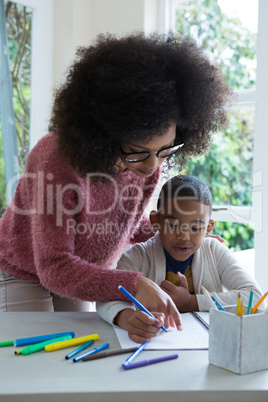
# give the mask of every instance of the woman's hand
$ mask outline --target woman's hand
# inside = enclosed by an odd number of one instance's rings
[[[155,318],[150,317],[147,313],[140,311],[135,311],[131,309],[125,309],[118,313],[114,321],[115,324],[124,329],[128,331],[129,338],[135,342],[140,343],[146,342],[150,342],[152,338],[159,334],[162,331],[160,327],[164,324],[164,313],[152,313]]]
[[[212,234],[208,234],[204,237],[209,237],[214,238],[221,242],[222,243],[226,242],[224,241],[226,240],[221,237],[222,236]]]
[[[180,314],[175,304],[169,295],[165,292],[155,283],[149,279],[142,276],[140,276],[137,281],[136,292],[135,298],[142,304],[151,312],[153,311],[164,314],[164,325],[167,329],[170,325],[174,327],[175,325],[178,330],[182,330],[182,322]]]

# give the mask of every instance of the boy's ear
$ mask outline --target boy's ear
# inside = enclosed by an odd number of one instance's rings
[[[211,232],[214,226],[214,222],[215,224],[214,220],[210,219],[208,225],[207,224],[206,235],[207,235]]]
[[[159,230],[160,226],[158,222],[158,215],[157,211],[154,210],[150,212],[150,217],[149,215],[150,221],[152,226],[155,231]]]
[[[157,211],[153,210],[150,212],[150,217],[149,215],[150,221],[152,225],[157,222],[158,216]]]

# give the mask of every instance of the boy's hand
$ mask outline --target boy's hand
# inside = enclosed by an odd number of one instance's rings
[[[164,313],[152,313],[155,317],[155,319],[151,317],[147,314],[141,311],[135,311],[131,309],[125,309],[118,313],[114,321],[115,324],[122,328],[127,330],[130,339],[137,343],[150,342],[150,340],[162,331],[160,328],[164,321]]]
[[[166,280],[163,281],[160,286],[172,299],[176,305],[177,308],[182,312],[199,311],[198,306],[196,296],[189,293],[188,289],[188,285],[186,277],[179,272],[176,273],[180,281],[179,286],[177,286]]]

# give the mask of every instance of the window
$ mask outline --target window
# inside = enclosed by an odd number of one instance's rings
[[[258,15],[258,0],[171,0],[165,2],[166,29],[172,29],[180,34],[192,36],[200,46],[205,48],[209,58],[222,69],[229,85],[233,88],[237,96],[237,101],[229,112],[229,126],[224,130],[213,136],[213,141],[209,153],[199,157],[186,164],[184,173],[195,175],[205,182],[210,188],[212,193],[214,206],[213,217],[216,221],[215,230],[229,242],[229,247],[235,250],[254,248],[254,232],[252,214],[253,158],[256,99],[256,75]]]
[[[13,85],[18,85],[18,89],[24,87],[22,92],[17,96],[23,104],[26,109],[30,107],[30,112],[26,115],[20,106],[18,110],[18,104],[15,95],[16,91],[13,92],[13,100],[15,110],[20,117],[21,125],[16,123],[18,152],[22,167],[25,162],[28,151],[28,146],[31,149],[42,135],[46,134],[48,122],[49,110],[52,97],[53,67],[53,0],[18,0],[13,2],[5,1],[5,8],[10,14],[11,19],[13,13],[17,13],[25,23],[26,27],[20,38],[13,35],[18,34],[12,22],[9,27],[10,39],[9,50],[11,54],[12,63],[11,68],[15,66],[19,57],[21,50],[29,52],[27,62],[24,57],[23,63],[29,63],[31,59],[31,74],[26,78],[27,74],[26,69],[23,77],[14,75],[15,80]],[[8,197],[7,202],[9,202],[13,191],[13,185],[18,177],[13,177],[6,184]],[[23,41],[23,35],[28,34],[28,40],[24,47],[18,45],[15,41],[19,38]],[[1,196],[5,194],[5,182],[4,176],[0,176],[0,184]],[[0,160],[1,174],[4,170],[3,157],[0,150]],[[3,208],[6,204],[5,196],[0,201],[0,208]],[[30,122],[22,120],[24,119],[30,118]],[[15,50],[20,50],[17,54]],[[8,158],[12,160],[12,155]]]
[[[5,209],[7,201],[6,196],[6,181],[14,181],[9,179],[11,179],[23,170],[28,153],[29,147],[29,128],[31,88],[30,84],[31,70],[31,40],[32,10],[15,2],[7,1],[5,7],[5,18],[7,35],[2,36],[7,38],[9,60],[7,58],[3,60],[4,75],[3,80],[2,105],[2,112],[1,121],[3,129],[3,135],[0,136],[1,148],[0,162],[2,167],[0,175],[0,213]],[[16,122],[12,125],[8,125],[7,116]],[[10,75],[8,75],[9,69],[10,65]],[[14,192],[15,183],[12,189]],[[13,107],[14,109],[14,118],[13,115]],[[12,141],[8,140],[12,137]],[[15,159],[15,163],[11,162]]]

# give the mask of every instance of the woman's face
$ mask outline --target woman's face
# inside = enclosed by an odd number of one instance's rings
[[[171,147],[174,143],[176,136],[176,124],[172,124],[168,130],[164,135],[160,136],[154,136],[150,141],[146,143],[133,140],[133,141],[124,142],[121,146],[123,152],[121,158],[124,166],[129,170],[135,174],[140,177],[148,177],[152,175],[164,161],[167,158],[157,158],[156,152],[167,147]],[[142,152],[150,152],[151,154],[148,158],[143,161],[136,162],[132,163],[125,160],[123,153],[140,153]]]

